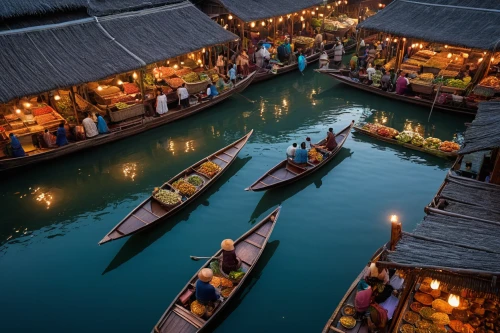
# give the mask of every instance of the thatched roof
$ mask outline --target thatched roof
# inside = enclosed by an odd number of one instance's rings
[[[446,200],[479,207],[486,211],[490,211],[500,213],[500,186],[492,184],[481,182],[465,180],[461,180],[457,177],[451,178],[447,177],[446,184],[441,192],[440,197]],[[471,214],[463,214],[467,216]]]
[[[465,154],[487,149],[491,149],[500,147],[500,101],[492,101],[480,103],[475,119],[465,132],[465,138],[463,147],[459,152],[459,154]],[[500,21],[496,23],[500,26]]]
[[[245,22],[249,22],[257,20],[265,19],[284,15],[298,11],[314,6],[320,5],[324,2],[320,0],[295,0],[291,1],[287,0],[275,0],[271,1],[265,0],[218,0],[228,11]]]
[[[14,98],[39,93],[61,87],[65,87],[99,79],[138,68],[146,64],[176,56],[214,44],[225,43],[238,37],[223,29],[187,1],[180,4],[98,18],[90,18],[53,25],[0,32],[0,102],[6,102]]]
[[[479,49],[490,50],[500,50],[500,1],[495,0],[395,0],[381,11],[359,24],[360,28],[384,32],[403,37],[420,39],[428,41]]]
[[[88,7],[88,11],[90,15],[95,16],[101,16],[115,14],[124,12],[135,11],[143,9],[167,5],[181,2],[184,0],[103,0],[89,0]]]

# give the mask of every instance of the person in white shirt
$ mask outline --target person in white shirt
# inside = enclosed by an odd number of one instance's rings
[[[295,156],[295,154],[297,147],[297,143],[294,143],[288,147],[286,151],[287,157],[288,158],[292,158],[292,160]]]
[[[96,125],[89,114],[90,113],[85,113],[85,118],[82,122],[82,124],[85,130],[86,137],[88,138],[92,138],[98,135],[99,133]]]
[[[182,86],[177,89],[177,94],[179,98],[179,105],[183,106],[181,107],[183,108],[187,108],[190,106],[189,101],[189,93],[187,89],[185,87],[185,83],[183,83]]]
[[[373,67],[371,63],[368,64],[368,69],[366,71],[368,75],[368,80],[371,81],[372,79],[372,74],[375,74],[376,70]]]
[[[208,84],[207,87],[206,92],[206,96],[202,99],[205,100],[211,100],[213,98],[211,88],[211,84]]]

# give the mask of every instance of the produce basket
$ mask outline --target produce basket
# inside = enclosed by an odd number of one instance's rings
[[[189,94],[195,94],[200,92],[201,91],[206,91],[207,84],[211,83],[210,79],[206,79],[206,80],[198,82],[191,83],[185,82],[186,86],[187,91],[188,89]]]
[[[413,92],[422,94],[431,95],[434,91],[434,85],[427,85],[415,83],[411,82],[411,84],[410,86]]]
[[[173,204],[169,204],[165,203],[162,201],[156,198],[156,195],[159,190],[160,189],[155,189],[155,191],[153,191],[152,198],[152,199],[158,203],[162,206],[168,209],[172,209],[172,208],[176,207],[182,203],[182,202],[181,198],[177,203]]]
[[[137,104],[131,106],[127,108],[116,111],[109,111],[109,115],[112,122],[118,122],[135,117],[140,116],[142,116],[145,112],[143,104]]]

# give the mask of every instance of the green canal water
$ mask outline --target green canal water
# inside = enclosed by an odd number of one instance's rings
[[[202,263],[189,260],[190,255],[211,256],[224,238],[237,238],[279,204],[283,206],[282,213],[265,251],[243,292],[238,294],[211,329],[215,332],[319,332],[345,292],[374,251],[390,237],[389,215],[399,214],[404,230],[411,231],[424,215],[423,209],[438,189],[452,162],[383,143],[352,133],[335,160],[308,178],[284,188],[265,193],[244,192],[244,188],[285,157],[286,146],[310,136],[315,142],[323,137],[328,127],[340,130],[351,121],[376,120],[400,130],[409,127],[442,139],[450,139],[472,119],[435,112],[427,123],[429,110],[391,101],[354,90],[314,73],[310,67],[303,76],[295,73],[248,88],[244,93],[200,114],[128,139],[10,174],[1,176],[2,216],[0,226],[0,332],[149,332],[168,305]],[[151,193],[152,189],[193,163],[235,140],[251,129],[255,132],[228,171],[204,194],[186,209],[166,222],[138,235],[98,247],[97,243],[116,223]]]

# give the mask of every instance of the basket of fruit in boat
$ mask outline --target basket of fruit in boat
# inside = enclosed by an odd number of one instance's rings
[[[318,164],[322,162],[323,160],[323,155],[314,148],[311,148],[308,153],[309,162],[313,163],[314,164]]]
[[[152,198],[156,201],[161,205],[167,208],[172,208],[177,206],[182,203],[182,198],[180,194],[176,192],[166,189],[162,189],[156,188],[153,192]]]
[[[172,187],[177,190],[180,195],[188,197],[192,196],[198,189],[192,184],[190,183],[185,179],[183,177],[172,183]]]
[[[191,72],[181,77],[186,85],[186,88],[190,94],[193,94],[198,93],[201,91],[206,91],[207,86],[210,82],[209,78],[205,76],[204,80],[201,80],[198,74],[199,73]]]
[[[197,173],[198,172],[203,175],[210,179],[211,178],[221,171],[221,168],[216,164],[210,161],[208,161],[204,163],[197,169]]]

